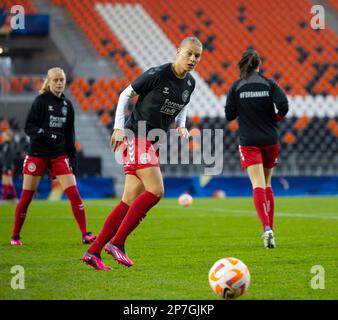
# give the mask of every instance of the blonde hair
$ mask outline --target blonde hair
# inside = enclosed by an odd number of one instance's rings
[[[39,94],[42,94],[48,91],[49,89],[49,84],[53,73],[56,72],[62,72],[66,77],[64,70],[58,67],[55,67],[48,70],[46,79],[45,79],[43,84],[40,90],[39,89]]]
[[[9,141],[13,140],[14,137],[13,132],[13,131],[9,129],[3,132],[4,138],[4,139],[8,141],[9,139]]]
[[[179,46],[179,48],[183,47],[189,43],[192,43],[199,47],[203,49],[203,45],[201,41],[196,37],[189,36],[191,37],[186,37],[186,38],[182,40]]]

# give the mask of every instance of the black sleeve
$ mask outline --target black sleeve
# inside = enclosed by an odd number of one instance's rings
[[[43,103],[39,97],[37,97],[34,101],[28,114],[24,130],[27,135],[32,139],[39,139],[43,137],[44,131],[42,127],[42,121]]]
[[[288,113],[289,107],[288,100],[286,95],[284,92],[275,81],[272,81],[272,97],[274,104],[275,104],[278,111],[278,115],[282,116],[283,117]]]
[[[69,157],[74,157],[76,156],[75,139],[74,119],[74,110],[72,105],[70,101],[68,99],[67,101],[69,105],[69,115],[67,118],[67,122],[65,128],[65,145],[66,151]]]
[[[237,118],[238,114],[237,113],[237,108],[235,95],[234,84],[230,89],[227,95],[226,103],[225,107],[225,111],[226,119],[229,121],[231,121]]]
[[[131,84],[132,87],[134,91],[138,94],[145,94],[147,93],[156,87],[160,82],[160,73],[161,69],[154,67],[155,68],[151,68],[142,74],[134,80]]]

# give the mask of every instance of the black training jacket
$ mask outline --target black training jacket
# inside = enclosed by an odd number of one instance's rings
[[[30,145],[28,155],[40,157],[53,157],[63,155],[67,155],[70,157],[75,157],[76,153],[75,142],[74,119],[74,110],[72,104],[63,94],[59,97],[55,96],[52,92],[48,91],[38,96],[37,96],[32,105],[27,118],[25,128],[25,132],[30,138]]]
[[[239,128],[239,135],[240,145],[247,146],[259,146],[270,145],[278,143],[278,136],[277,113],[280,118],[285,116],[289,109],[288,101],[286,95],[276,82],[261,75],[257,72],[254,72],[246,78],[236,81],[231,87],[228,93],[225,108],[226,119],[230,121],[238,118]]]

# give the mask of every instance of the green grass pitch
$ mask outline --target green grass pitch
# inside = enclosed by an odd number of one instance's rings
[[[261,227],[250,198],[224,199],[196,199],[190,208],[179,207],[176,200],[165,199],[149,212],[147,217],[129,238],[126,245],[128,255],[134,260],[135,266],[129,269],[117,263],[103,251],[102,256],[105,263],[114,267],[112,272],[96,271],[79,261],[87,246],[83,245],[68,202],[55,202],[33,201],[22,233],[23,247],[10,247],[9,242],[15,206],[10,203],[0,204],[0,299],[196,299],[218,299],[208,286],[208,271],[215,261],[224,257],[236,257],[247,265],[251,274],[251,283],[248,291],[241,299],[338,299],[338,197],[296,198],[276,198],[275,232],[277,248],[272,250],[264,250],[261,235]],[[87,201],[86,206],[88,229],[98,234],[106,216],[118,200]],[[11,289],[11,267],[19,264],[25,269],[25,290],[15,290]],[[310,282],[315,275],[310,268],[319,264],[325,269],[325,289],[313,289]]]

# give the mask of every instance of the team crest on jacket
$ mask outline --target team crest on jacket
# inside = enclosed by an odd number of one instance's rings
[[[68,115],[67,114],[67,107],[62,107],[61,111],[64,116]]]
[[[182,99],[184,103],[186,102],[188,98],[190,93],[189,94],[189,90],[185,90],[182,94]]]

